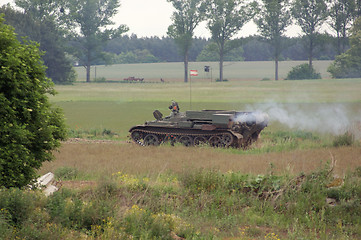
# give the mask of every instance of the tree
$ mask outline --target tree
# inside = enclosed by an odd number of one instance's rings
[[[105,44],[112,39],[120,36],[124,32],[128,31],[128,27],[121,25],[115,29],[106,29],[108,25],[115,24],[110,19],[117,13],[117,9],[120,5],[118,0],[70,0],[64,11],[69,13],[69,20],[73,26],[72,38],[72,49],[74,56],[78,59],[80,64],[84,66],[86,70],[86,81],[90,83],[90,74],[91,66],[96,60],[100,59],[107,60],[106,56],[102,51]]]
[[[331,64],[328,70],[334,78],[357,78],[361,77],[361,17],[359,17],[354,23],[351,30],[350,43],[350,48],[344,53],[336,57],[335,61]]]
[[[1,68],[0,75],[0,176],[0,186],[11,187],[23,187],[30,183],[36,176],[36,172],[41,166],[43,162],[49,161],[53,158],[52,151],[60,146],[60,140],[64,140],[66,136],[66,131],[63,117],[59,109],[53,108],[49,102],[47,94],[55,94],[53,89],[51,80],[45,76],[45,67],[41,59],[41,53],[36,43],[30,42],[20,43],[16,38],[13,28],[3,23],[4,19],[0,16],[0,64]]]
[[[189,51],[192,45],[194,31],[200,22],[204,20],[205,14],[205,0],[168,0],[166,1],[171,2],[176,10],[173,14],[172,17],[173,24],[169,26],[167,34],[172,38],[173,38],[180,51],[181,55],[183,56],[184,68],[184,82],[188,82],[188,69],[189,55]]]
[[[212,36],[212,40],[216,43],[217,47],[217,51],[219,55],[220,77],[219,76],[220,81],[223,81],[223,66],[224,58],[225,54],[235,48],[239,48],[241,41],[235,40],[230,40],[234,35],[240,31],[244,24],[253,18],[254,14],[252,8],[251,10],[251,5],[242,4],[246,1],[238,0],[211,0],[208,6],[207,16],[208,20],[208,27],[210,31]]]
[[[15,0],[15,2],[16,6],[23,9],[25,14],[29,15],[30,16],[35,20],[40,21],[42,21],[46,19],[51,19],[58,23],[58,26],[64,28],[66,27],[66,23],[65,25],[66,20],[64,17],[64,7],[63,7],[66,3],[67,0]]]
[[[293,4],[292,10],[292,14],[301,28],[303,32],[306,36],[308,40],[308,55],[310,71],[313,68],[312,63],[313,56],[313,52],[318,34],[319,29],[326,20],[327,16],[327,6],[324,0],[295,0]]]
[[[333,30],[335,30],[337,37],[337,49],[338,55],[345,51],[348,30],[352,24],[353,17],[354,19],[356,5],[354,0],[336,0],[331,2],[329,13],[330,19],[329,24]]]
[[[37,16],[35,11],[31,12],[25,9],[24,12],[16,11],[9,6],[4,7],[0,8],[0,12],[4,13],[6,23],[13,26],[18,36],[18,40],[22,41],[20,37],[26,36],[31,40],[40,43],[40,50],[45,51],[45,53],[42,57],[47,68],[46,72],[47,76],[51,78],[54,83],[69,83],[75,81],[76,75],[71,62],[66,56],[64,48],[65,44],[63,33],[51,17],[44,17]]]
[[[291,13],[289,7],[289,0],[262,0],[262,4],[259,10],[255,21],[260,31],[261,36],[267,40],[272,46],[274,50],[275,72],[275,80],[278,80],[278,63],[281,51],[282,51],[282,38],[287,26],[291,25]]]

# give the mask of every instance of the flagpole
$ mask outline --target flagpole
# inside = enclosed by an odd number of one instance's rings
[[[190,79],[189,83],[190,82],[189,86],[190,90],[190,110],[192,110],[192,97],[191,82],[192,82],[191,79],[192,74],[189,74],[189,81]]]
[[[191,85],[192,80],[192,76],[198,76],[198,70],[190,70],[189,75],[189,80],[190,96],[190,109],[192,109],[192,91],[191,87],[192,89],[192,83]]]

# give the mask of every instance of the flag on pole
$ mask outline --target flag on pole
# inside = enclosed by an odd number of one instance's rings
[[[190,70],[190,76],[198,76],[198,71],[196,70]]]

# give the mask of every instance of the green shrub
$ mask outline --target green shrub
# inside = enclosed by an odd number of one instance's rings
[[[53,221],[67,228],[71,228],[77,230],[91,230],[92,225],[101,225],[104,221],[106,219],[114,214],[114,207],[112,202],[104,199],[98,199],[96,195],[92,197],[96,199],[91,198],[84,202],[80,197],[68,190],[64,189],[60,191],[55,193],[51,196],[49,198],[46,208],[52,220]]]
[[[349,146],[353,145],[355,139],[353,134],[349,132],[347,132],[343,134],[335,137],[335,139],[333,141],[333,145],[334,147]]]
[[[49,161],[54,158],[53,151],[60,146],[60,141],[66,139],[66,131],[64,119],[60,109],[52,106],[49,100],[49,95],[55,94],[51,80],[46,77],[46,70],[41,59],[41,52],[36,43],[24,41],[26,43],[20,43],[17,39],[12,27],[4,23],[4,19],[0,15],[0,40],[1,44],[0,59],[0,134],[0,186],[10,187],[23,187],[32,182],[36,178],[37,170],[41,167],[43,162]]]
[[[167,214],[163,213],[153,214],[149,210],[140,208],[138,205],[133,205],[125,214],[124,220],[122,225],[126,234],[136,239],[160,239],[171,240],[176,238],[174,237],[182,237],[188,239],[194,239],[195,234],[196,235],[192,226],[179,217],[173,214]]]
[[[321,79],[321,77],[320,73],[317,73],[314,68],[310,68],[308,64],[305,63],[294,67],[292,69],[288,74],[286,80],[294,80],[313,79]]]
[[[9,189],[0,189],[0,216],[4,219],[10,224],[16,227],[19,227],[32,216],[32,212],[41,202],[41,196],[31,191],[25,191],[14,188]]]

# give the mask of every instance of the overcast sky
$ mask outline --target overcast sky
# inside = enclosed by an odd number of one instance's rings
[[[119,9],[118,13],[113,19],[116,23],[116,25],[123,24],[127,25],[129,28],[128,35],[133,33],[140,37],[160,36],[158,37],[166,36],[168,26],[171,24],[171,16],[174,9],[171,4],[164,0],[120,0],[121,6]],[[245,25],[239,33],[238,36],[249,36],[257,33],[257,29],[254,23],[251,22]],[[195,35],[198,37],[210,38],[210,34],[204,22],[195,29]],[[298,27],[291,27],[287,33],[288,36],[298,36],[300,32]],[[15,2],[12,0],[0,0],[0,5]]]

